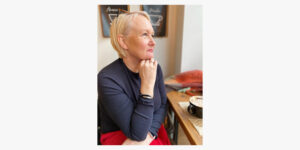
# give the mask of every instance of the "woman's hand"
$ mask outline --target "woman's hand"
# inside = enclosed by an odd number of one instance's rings
[[[149,135],[152,133],[148,132],[146,139],[143,141],[135,141],[128,138],[124,141],[122,145],[150,145],[150,143],[155,139],[151,138],[153,137]]]
[[[156,60],[155,62],[153,58],[150,60],[142,60],[139,65],[139,75],[141,79],[141,90],[140,88],[141,94],[146,94],[151,96],[152,98],[153,96],[153,91],[156,79],[157,64],[158,64]]]

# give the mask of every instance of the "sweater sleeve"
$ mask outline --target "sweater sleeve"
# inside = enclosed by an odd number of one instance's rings
[[[160,128],[162,123],[163,123],[166,113],[167,107],[167,97],[166,95],[164,82],[163,78],[163,74],[161,69],[159,65],[158,67],[158,78],[159,76],[158,82],[158,86],[161,97],[161,105],[159,109],[154,112],[153,117],[152,123],[151,127],[149,131],[154,135],[157,137],[157,133]]]
[[[117,81],[116,81],[110,76],[101,73],[99,83],[99,90],[101,97],[101,102],[103,105],[109,116],[119,127],[125,135],[129,138],[133,140],[140,141],[146,139],[147,134],[152,123],[153,115],[154,104],[152,100],[148,100],[143,98],[139,98],[137,102],[136,106],[134,106],[133,101],[128,97],[120,86]]]

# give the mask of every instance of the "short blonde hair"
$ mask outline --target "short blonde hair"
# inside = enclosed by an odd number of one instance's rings
[[[121,46],[118,41],[118,35],[120,34],[124,35],[128,35],[130,28],[131,23],[134,18],[139,15],[143,16],[148,20],[150,21],[150,18],[147,12],[141,11],[137,11],[133,12],[125,13],[119,15],[118,17],[113,20],[110,29],[110,33],[111,43],[113,47],[118,53],[119,57],[122,58],[126,56],[124,50]]]

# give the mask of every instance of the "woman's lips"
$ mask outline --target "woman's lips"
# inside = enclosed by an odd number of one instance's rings
[[[152,53],[153,51],[153,49],[148,49],[147,51]]]

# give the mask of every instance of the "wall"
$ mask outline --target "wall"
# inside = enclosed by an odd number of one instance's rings
[[[198,69],[202,70],[202,19],[202,6],[196,6],[186,5],[184,11],[184,23],[182,41],[181,63],[180,73],[181,72],[182,72],[190,70]]]
[[[177,18],[175,23],[174,24],[176,27],[176,35],[175,40],[176,42],[172,45],[175,45],[175,49],[176,51],[174,61],[174,63],[173,63],[175,67],[174,74],[177,74],[181,72],[181,66],[182,48],[183,31],[184,17],[184,6],[178,6],[176,10],[176,16]]]
[[[173,5],[168,5],[167,28],[167,37],[155,37],[156,47],[154,51],[154,56],[161,66],[165,77],[171,76],[176,73],[179,73],[186,69],[191,68],[198,68],[198,66],[192,65],[189,67],[186,65],[190,65],[189,61],[191,61],[202,66],[202,58],[201,60],[197,57],[196,61],[187,58],[195,51],[200,51],[202,55],[202,43],[199,48],[199,42],[198,40],[199,36],[194,36],[195,32],[192,32],[192,29],[187,29],[183,27],[191,28],[190,26],[198,25],[199,21],[197,20],[195,25],[191,18],[184,15],[197,15],[201,16],[201,14],[193,14],[196,13],[203,12],[195,9],[203,9],[198,7],[193,8],[193,6]],[[98,12],[98,67],[98,71],[118,58],[117,52],[113,49],[110,42],[110,38],[104,38],[102,35],[102,29],[101,24]],[[130,5],[130,11],[134,11],[139,10],[140,6],[138,5]],[[197,43],[191,45],[189,38],[198,38],[194,41]],[[193,10],[192,12],[185,13],[186,7]],[[196,30],[201,35],[203,33]],[[187,31],[183,35],[183,31]],[[190,20],[183,20],[187,18]],[[191,48],[195,46],[198,48]],[[185,24],[191,24],[189,25],[183,25]],[[198,53],[196,55],[200,56]],[[192,56],[194,60],[195,58]]]
[[[97,14],[98,22],[98,54],[97,52],[98,58],[98,72],[107,65],[112,62],[119,57],[117,53],[113,48],[110,42],[110,38],[104,38],[102,32],[102,26],[100,18],[99,18],[100,16],[99,11],[101,10],[98,10],[98,16]]]

